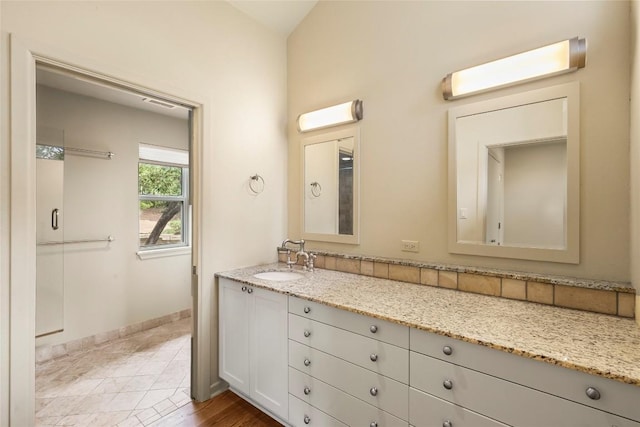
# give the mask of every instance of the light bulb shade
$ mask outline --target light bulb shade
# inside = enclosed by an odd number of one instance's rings
[[[362,100],[356,100],[306,113],[300,115],[297,120],[298,132],[305,132],[322,128],[355,122],[361,120],[363,116],[363,104]]]
[[[492,89],[511,85],[563,73],[574,71],[585,66],[586,60],[586,39],[573,38],[494,61],[451,73],[446,76],[442,82],[443,98],[447,100],[481,92]]]

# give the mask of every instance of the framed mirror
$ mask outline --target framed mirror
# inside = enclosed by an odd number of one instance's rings
[[[306,138],[302,142],[301,154],[302,158],[302,237],[307,240],[311,240],[355,244],[359,244],[359,130],[356,126],[347,129]]]
[[[455,253],[579,264],[579,84],[577,82],[451,108],[449,114],[449,252]]]

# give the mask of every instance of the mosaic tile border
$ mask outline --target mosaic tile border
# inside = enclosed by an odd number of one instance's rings
[[[492,296],[575,309],[630,318],[635,318],[636,294],[630,283],[602,281],[556,276],[452,265],[425,263],[411,261],[337,254],[328,252],[314,251],[317,255],[315,266],[320,268],[430,286],[441,287]],[[286,262],[286,254],[279,254],[279,262]]]
[[[68,355],[86,350],[96,345],[105,343],[166,324],[183,319],[191,317],[192,311],[190,308],[159,317],[147,320],[112,330],[60,344],[50,345],[44,345],[36,347],[35,355],[36,363],[42,363]]]

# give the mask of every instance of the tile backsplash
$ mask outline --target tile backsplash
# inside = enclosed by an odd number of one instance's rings
[[[634,289],[629,283],[583,279],[560,276],[549,276],[538,274],[442,264],[423,263],[411,261],[358,256],[314,251],[317,255],[315,267],[429,286],[434,286],[504,298],[526,301],[630,318],[635,318],[636,293]],[[279,254],[279,262],[286,262],[286,254]]]

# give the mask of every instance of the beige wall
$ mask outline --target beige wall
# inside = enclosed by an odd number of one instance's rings
[[[361,242],[359,246],[311,242],[307,247],[351,253],[434,262],[490,267],[611,280],[629,280],[629,165],[628,158],[629,124],[629,2],[427,2],[342,2],[320,1],[288,39],[289,175],[289,237],[297,237],[300,232],[300,180],[299,146],[302,136],[295,131],[295,118],[300,113],[357,98],[364,99],[364,118],[361,123]],[[454,106],[578,80],[581,93],[581,263],[576,265],[448,254],[447,248],[447,109]],[[440,80],[449,72],[575,36],[585,37],[588,42],[587,67],[577,72],[445,103],[440,92]],[[416,254],[400,251],[400,239],[420,240],[420,252]]]
[[[636,119],[631,121],[631,146],[630,155],[631,179],[631,280],[639,295],[636,296],[636,320],[640,325],[640,262],[637,262],[640,258],[640,121]],[[637,118],[640,113],[640,35],[639,31],[640,23],[640,4],[635,0],[631,4],[631,111],[630,116]]]
[[[186,97],[203,103],[204,135],[202,154],[202,242],[199,275],[203,284],[199,309],[210,314],[211,323],[201,325],[201,330],[208,334],[200,345],[210,349],[211,359],[204,375],[214,385],[217,381],[217,301],[213,275],[218,271],[277,260],[274,249],[286,233],[286,176],[287,141],[285,132],[286,114],[286,44],[284,36],[268,30],[223,1],[165,1],[161,2],[81,1],[1,1],[0,5],[1,53],[0,84],[0,207],[0,268],[2,273],[0,291],[0,375],[0,424],[5,425],[8,412],[9,339],[8,335],[9,257],[8,231],[10,206],[9,107],[9,33],[43,46],[51,46],[55,52],[66,52],[65,57],[80,58],[82,64],[91,64],[118,78]],[[252,196],[248,188],[249,177],[257,173],[264,177],[266,188],[259,196]],[[12,408],[19,408],[30,403],[13,399]]]
[[[100,151],[111,151],[116,154],[112,160],[66,154],[64,162],[64,205],[60,206],[63,220],[64,240],[100,238],[112,235],[116,240],[108,245],[99,244],[66,245],[64,253],[64,332],[47,336],[36,340],[36,345],[63,343],[104,332],[190,308],[191,258],[189,254],[154,259],[140,260],[136,255],[138,249],[138,144],[143,143],[189,150],[189,129],[187,120],[179,119],[39,86],[37,94],[37,125],[64,130],[65,146]]]

